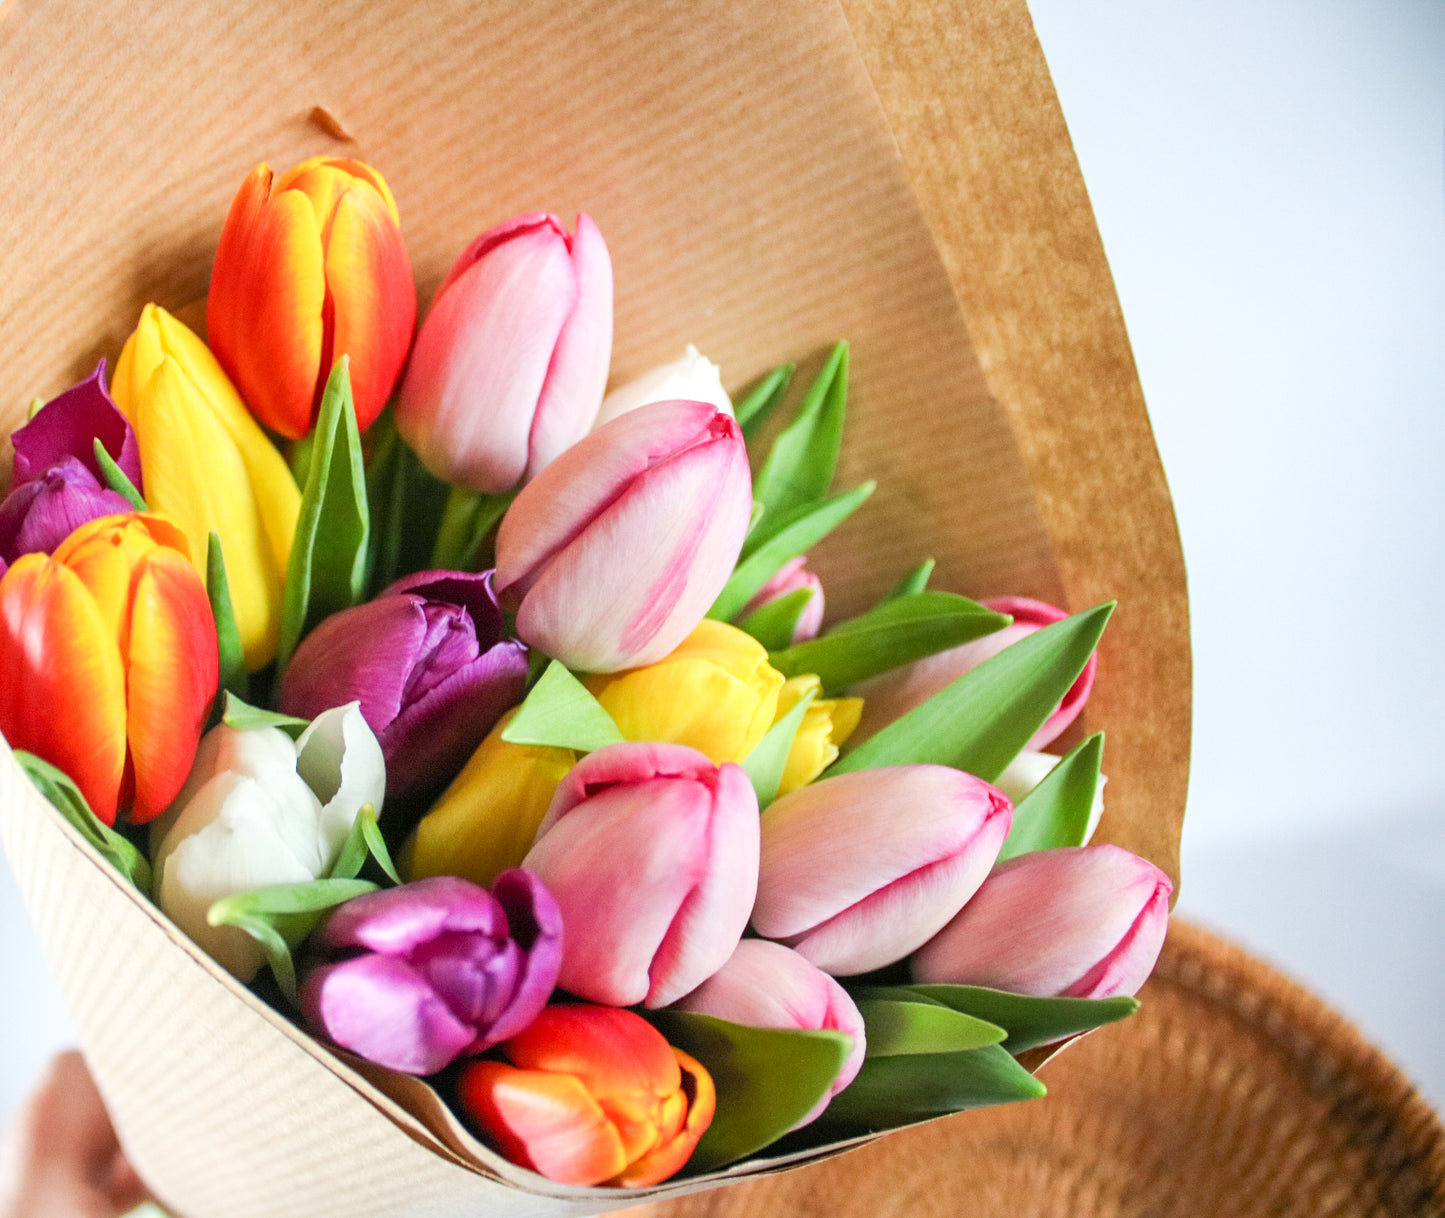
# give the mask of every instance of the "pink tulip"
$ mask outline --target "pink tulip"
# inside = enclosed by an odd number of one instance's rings
[[[397,408],[397,428],[432,473],[445,481],[489,493],[502,493],[531,477],[589,432],[601,403],[609,368],[612,330],[612,268],[605,242],[590,216],[579,214],[575,235],[569,236],[556,215],[531,213],[505,223],[477,238],[450,269],[418,334]]]
[[[852,1048],[826,1096],[798,1125],[808,1124],[824,1111],[829,1099],[851,1083],[863,1064],[866,1046],[864,1021],[855,1003],[839,983],[790,948],[767,940],[750,939],[742,940],[723,968],[675,1005],[676,1009],[704,1014],[751,1027],[838,1031],[852,1037]]]
[[[738,558],[752,516],[751,477],[741,433],[732,419],[704,403],[675,401],[643,406],[608,423],[571,448],[523,489],[504,518],[497,535],[495,585],[504,606],[517,611],[517,633],[527,644],[581,672],[609,672],[656,662],[675,649],[699,623],[724,586]]]
[[[862,719],[852,741],[857,745],[1018,640],[1068,616],[1063,609],[1026,597],[998,597],[982,601],[987,608],[1014,618],[1010,626],[977,640],[924,659],[876,679],[855,690],[866,699]],[[1039,751],[1059,736],[1076,718],[1086,702],[1094,680],[1097,657],[1093,656],[1057,708],[1024,748]]]
[[[1135,993],[1149,976],[1165,939],[1171,881],[1156,866],[1115,845],[1099,845],[1027,853],[998,866],[958,916],[913,958],[913,975],[917,981],[980,985],[1028,995],[1098,998]]]
[[[983,882],[1007,835],[1013,809],[1001,792],[972,775],[940,765],[912,765],[856,771],[810,784],[776,800],[762,816],[760,879],[752,922],[759,935],[787,943],[824,971],[840,976],[867,972],[896,961],[931,939],[958,911]]]
[[[742,937],[752,907],[758,868],[758,808],[753,788],[740,766],[712,764],[701,752],[679,745],[626,743],[606,747],[581,760],[563,779],[523,866],[539,875],[559,903],[565,925],[579,929],[566,940],[558,986],[580,997],[605,1005],[663,1007],[694,989],[724,965]]]
[[[791,643],[795,644],[816,638],[821,628],[825,605],[822,585],[817,575],[805,569],[806,556],[799,556],[784,564],[778,571],[745,606],[740,616],[746,617],[767,604],[803,589],[808,589],[812,593],[794,627]]]

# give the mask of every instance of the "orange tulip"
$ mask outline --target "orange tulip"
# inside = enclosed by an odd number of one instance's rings
[[[525,1031],[500,1047],[508,1062],[485,1060],[466,1066],[457,1083],[465,1112],[509,1159],[563,1184],[643,1187],[661,1182],[681,1170],[712,1120],[716,1098],[711,1076],[695,1059],[671,1046],[649,1023],[630,1011],[609,1007],[572,1005],[547,1008]]]
[[[189,771],[217,684],[218,666],[215,627],[204,585],[189,561],[186,537],[175,523],[159,512],[100,517],[78,528],[52,555],[30,554],[18,559],[0,583],[0,728],[12,747],[31,751],[71,775],[99,819],[111,825],[124,805],[133,824],[145,823],[162,813],[179,791]]]
[[[348,354],[358,424],[364,430],[385,406],[405,362],[416,318],[416,295],[395,201],[381,174],[359,160],[319,157],[307,160],[273,181],[272,169],[262,162],[248,177],[232,203],[216,250],[206,320],[211,348],[248,405],[267,427],[295,440],[310,431],[324,386],[336,358]]]

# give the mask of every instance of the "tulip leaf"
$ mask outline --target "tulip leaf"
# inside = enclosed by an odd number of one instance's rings
[[[763,1148],[795,1127],[824,1099],[851,1051],[852,1037],[836,1031],[748,1027],[698,1013],[669,1010],[643,1013],[674,1046],[696,1058],[711,1074],[717,1092],[716,1115],[687,1163],[691,1172],[714,1170]]]
[[[502,739],[512,744],[565,748],[584,753],[622,742],[624,738],[613,719],[592,694],[563,664],[555,660],[550,663],[520,706],[515,716],[502,733]]]
[[[514,491],[498,494],[485,494],[461,487],[451,487],[430,561],[432,569],[475,571],[482,545],[490,531],[501,519],[516,496]]]
[[[826,495],[835,473],[841,448],[847,391],[848,345],[842,341],[834,347],[817,378],[807,392],[791,423],[779,434],[754,481],[754,497],[763,503],[769,516],[781,518],[792,510],[815,503]],[[766,516],[761,531],[769,533]]]
[[[901,998],[916,996],[944,1004],[952,1009],[1007,1029],[1008,1035],[1002,1046],[1010,1053],[1017,1054],[1036,1047],[1052,1044],[1083,1032],[1122,1020],[1135,1012],[1140,1004],[1135,998],[1122,995],[1099,999],[1028,996],[975,986],[936,984],[920,984],[904,987],[889,987],[884,993]]]
[[[905,576],[888,594],[885,600],[892,600],[921,593],[925,590],[936,564],[936,559],[928,558],[921,563]]]
[[[752,439],[784,397],[797,366],[790,363],[778,366],[754,384],[734,409],[735,418],[747,441]]]
[[[152,883],[152,872],[148,861],[129,840],[96,817],[79,788],[67,774],[38,756],[22,750],[15,750],[13,756],[36,788],[95,849],[131,883],[144,894],[149,895]]]
[[[835,691],[899,666],[991,634],[1008,626],[1012,620],[964,597],[948,592],[924,592],[885,601],[862,615],[839,624],[822,637],[794,645],[770,655],[771,664],[786,676],[817,673],[825,690]]]
[[[861,769],[932,762],[959,768],[990,782],[995,781],[1057,706],[1092,655],[1115,604],[1108,602],[1029,634],[970,671],[845,755],[827,773],[836,775]]]
[[[759,742],[741,763],[755,790],[760,811],[770,805],[776,797],[792,748],[806,712],[816,697],[817,689],[810,689],[788,712],[772,725]]]
[[[402,882],[378,825],[374,806],[368,802],[361,807],[329,877],[333,879],[354,879],[359,875],[369,856],[373,859],[391,882],[399,886]]]
[[[1008,1034],[1002,1027],[935,1002],[903,998],[854,996],[865,1023],[867,1057],[933,1054],[960,1052],[1003,1042]]]
[[[213,529],[209,534],[206,573],[206,586],[214,620],[217,639],[219,670],[218,689],[244,698],[248,692],[248,680],[243,651],[230,593],[219,536]]]
[[[101,439],[97,437],[93,442],[93,452],[109,489],[125,498],[135,511],[148,511],[147,505],[138,490],[106,449]]]
[[[1087,838],[1093,805],[1099,782],[1104,738],[1103,733],[1095,733],[1072,750],[1014,809],[1010,831],[999,856],[1000,862],[1027,852],[1084,845]]]
[[[820,1120],[825,1125],[877,1132],[954,1112],[1041,1097],[1046,1088],[1024,1068],[1001,1046],[994,1044],[964,1051],[868,1057],[854,1081],[834,1098]]]
[[[47,399],[40,397],[33,397],[30,402],[27,413],[27,421],[33,420],[38,413],[47,405]]]
[[[711,618],[727,621],[739,613],[784,564],[817,543],[849,516],[872,494],[876,484],[871,481],[816,504],[811,504],[783,515],[768,525],[769,517],[765,516],[759,529],[749,541],[750,545],[763,534],[769,535],[741,560],[708,614]]]
[[[333,368],[322,397],[313,451],[286,575],[277,668],[282,673],[301,638],[325,617],[359,603],[365,595],[370,518],[360,439],[351,389],[348,356],[342,355]]]
[[[815,588],[802,587],[766,603],[737,625],[770,651],[787,648],[791,643],[798,623],[815,594]]]
[[[233,693],[227,692],[225,702],[225,709],[221,720],[226,726],[239,730],[248,730],[265,727],[276,727],[296,739],[310,724],[308,720],[270,711],[250,705]]]

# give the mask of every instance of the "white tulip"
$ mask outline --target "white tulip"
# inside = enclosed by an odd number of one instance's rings
[[[593,429],[640,406],[660,401],[687,400],[706,402],[731,417],[733,413],[731,402],[721,383],[719,368],[689,344],[679,360],[654,368],[611,392],[604,398]]]
[[[1049,774],[1063,758],[1040,752],[1023,751],[1017,756],[993,784],[1016,806]],[[1108,778],[1100,773],[1084,842],[1092,838],[1104,810],[1103,790]]]

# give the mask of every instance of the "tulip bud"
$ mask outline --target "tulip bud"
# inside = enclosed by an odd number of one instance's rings
[[[359,896],[337,909],[317,931],[310,944],[327,962],[309,971],[299,994],[309,1025],[336,1044],[378,1064],[410,1074],[425,1075],[439,1071],[460,1055],[475,1055],[523,1031],[543,1009],[555,986],[562,945],[562,921],[554,900],[536,877],[520,869],[499,875],[491,892],[455,877],[438,877]]]
[[[722,384],[719,368],[699,352],[695,346],[688,344],[682,357],[676,361],[656,367],[608,393],[602,402],[595,426],[599,426],[643,405],[661,401],[684,400],[706,402],[729,416],[733,415],[732,403]]]
[[[703,403],[675,402],[646,405],[604,426],[575,445],[525,487],[503,519],[497,535],[496,587],[505,607],[516,606],[518,635],[529,645],[579,671],[608,672],[657,662],[678,646],[700,622],[733,571],[751,520],[752,490],[746,451],[736,422]]]
[[[787,680],[779,696],[777,718],[781,719],[811,692],[815,695],[805,712],[790,750],[778,790],[778,795],[784,795],[814,781],[838,756],[840,748],[857,727],[863,708],[863,700],[856,698],[823,699],[815,696],[821,691],[821,679],[815,674],[805,674]]]
[[[940,765],[911,765],[857,771],[813,783],[777,800],[763,813],[759,885],[752,921],[759,934],[792,946],[818,967],[836,976],[868,972],[900,959],[930,939],[973,896],[995,860],[1009,829],[1011,806],[1001,792],[972,775]]]
[[[777,572],[744,607],[741,616],[746,617],[767,604],[806,588],[812,593],[794,627],[791,642],[795,644],[815,638],[821,629],[825,606],[822,584],[818,577],[805,569],[806,557],[799,556],[784,564]]]
[[[997,597],[982,602],[989,610],[1012,616],[1013,624],[985,637],[923,659],[861,685],[857,690],[867,701],[854,743],[861,743],[965,674],[1022,638],[1068,616],[1065,611],[1046,603],[1022,597]],[[1025,746],[1027,750],[1041,750],[1058,737],[1076,718],[1086,702],[1094,680],[1098,657],[1092,655],[1078,678],[1053,713]]]
[[[237,927],[208,925],[207,914],[214,902],[233,894],[276,884],[309,882],[330,874],[363,805],[381,812],[386,778],[380,748],[354,703],[319,715],[295,742],[276,728],[235,729],[221,724],[205,735],[174,809],[175,815],[156,852],[156,900],[167,915],[216,961],[242,981],[250,981],[262,963],[257,942]]]
[[[716,764],[741,761],[751,752],[776,719],[784,678],[768,661],[767,650],[751,636],[731,625],[704,618],[672,652],[655,663],[623,672],[589,677],[585,684],[612,717],[623,737],[631,741],[675,743],[699,750]]]
[[[482,234],[457,260],[439,289],[419,333],[397,407],[397,429],[432,473],[444,481],[488,493],[502,493],[531,478],[586,434],[595,420],[607,378],[612,336],[612,268],[605,242],[589,215],[581,214],[571,238],[555,215],[529,213]]]
[[[255,671],[275,657],[279,633],[283,582],[300,508],[300,493],[285,461],[248,412],[218,363],[197,336],[163,309],[147,304],[117,363],[113,387],[116,403],[137,432],[148,506],[171,514],[185,531],[193,563],[204,577],[210,531],[220,538],[232,603],[248,669]]]
[[[354,159],[318,157],[305,161],[273,181],[273,171],[263,162],[249,175],[231,205],[217,247],[208,299],[207,330],[216,356],[258,418],[270,429],[292,439],[301,439],[313,426],[322,392],[336,359],[347,355],[358,426],[364,431],[386,405],[406,359],[416,318],[415,291],[394,197],[382,176],[369,166]]]
[[[1016,756],[997,779],[995,785],[1008,797],[1015,807],[1042,782],[1063,759],[1059,756],[1025,750]],[[1103,790],[1108,778],[1100,773],[1084,839],[1086,843],[1092,836],[1104,811]]]
[[[98,819],[113,825],[124,801],[132,823],[143,824],[157,817],[182,787],[218,684],[218,660],[215,628],[206,592],[189,560],[185,535],[163,514],[137,514],[96,518],[76,530],[49,556],[28,553],[9,567],[0,586],[0,729],[13,748],[29,750],[58,767],[75,781]]]
[[[82,524],[102,516],[128,513],[132,507],[124,497],[105,488],[81,461],[73,457],[68,457],[47,470],[37,479],[15,486],[0,506],[0,554],[10,561],[26,553],[49,553]]]
[[[388,796],[395,798],[439,787],[458,771],[505,709],[520,698],[527,676],[526,648],[504,637],[503,619],[491,587],[491,573],[428,571],[408,576],[390,586],[374,600],[328,617],[300,644],[285,672],[280,701],[284,712],[308,719],[330,706],[357,699],[386,756]]]
[[[1135,994],[1151,972],[1164,942],[1172,882],[1157,867],[1119,847],[1105,845],[1025,853],[998,866],[960,913],[913,958],[913,976],[917,982],[979,985],[1028,995],[1097,998]]]
[[[850,1084],[863,1064],[866,1048],[865,1025],[857,1006],[840,984],[792,949],[765,939],[741,940],[729,961],[702,985],[675,1004],[675,1009],[696,1012],[750,1027],[840,1031],[852,1038],[852,1048],[825,1097],[797,1126],[810,1124],[826,1108],[829,1099]]]
[[[466,1066],[458,1081],[458,1097],[465,1115],[512,1161],[561,1183],[583,1186],[645,1187],[668,1179],[685,1165],[715,1113],[716,1095],[711,1076],[695,1059],[668,1044],[661,1034],[633,1012],[604,1007],[569,1005],[549,1007],[524,1032],[500,1046],[505,1061],[484,1060]]]
[[[563,779],[524,866],[538,874],[557,898],[567,926],[586,929],[568,938],[559,985],[582,998],[611,1005],[663,1007],[696,987],[726,962],[745,930],[757,883],[758,819],[756,795],[745,773],[735,765],[714,766],[703,754],[680,745],[613,744],[587,756]]]

